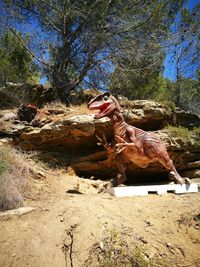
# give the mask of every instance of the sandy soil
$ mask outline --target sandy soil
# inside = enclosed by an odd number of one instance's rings
[[[38,267],[63,267],[68,266],[72,267],[87,266],[146,266],[144,265],[134,265],[130,263],[121,264],[119,260],[127,255],[134,255],[135,248],[141,251],[150,266],[174,266],[187,267],[200,266],[200,214],[200,193],[180,195],[168,194],[159,196],[153,194],[141,197],[116,198],[106,193],[98,193],[96,182],[81,179],[75,176],[61,173],[55,174],[34,182],[40,189],[40,196],[33,199],[26,199],[25,206],[35,207],[35,211],[21,216],[0,217],[0,267],[21,267],[25,266]]]

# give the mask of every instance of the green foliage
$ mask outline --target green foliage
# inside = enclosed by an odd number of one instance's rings
[[[191,139],[192,135],[192,131],[190,131],[190,130],[186,128],[181,126],[177,127],[173,126],[168,126],[164,129],[167,129],[173,137],[180,137],[186,140],[187,140]]]
[[[165,26],[165,38],[163,35],[163,29],[162,20],[166,20],[166,13],[163,8],[161,2],[154,5],[155,13],[159,10],[159,17],[150,23],[151,29],[148,28],[148,33],[144,31],[140,32],[138,46],[134,48],[134,43],[131,43],[129,38],[131,49],[126,50],[127,54],[121,54],[117,55],[115,60],[117,64],[114,73],[111,74],[111,79],[110,88],[112,93],[126,96],[132,99],[152,99],[160,101],[171,101],[182,108],[196,112],[200,112],[199,109],[200,95],[196,72],[200,63],[199,56],[199,32],[200,20],[199,11],[200,5],[197,4],[191,11],[183,6],[179,15],[175,18],[173,28],[169,30],[169,27]],[[171,82],[161,77],[164,56],[160,41],[161,39],[168,48],[168,56],[171,55],[170,62],[175,68],[174,74],[176,77],[176,82]],[[167,17],[172,19],[176,11],[172,9],[172,16],[167,15]],[[149,10],[153,7],[151,6]]]
[[[194,127],[193,132],[198,135],[200,135],[200,127]]]
[[[164,78],[158,73],[147,73],[143,76],[138,76],[128,75],[127,76],[125,72],[122,76],[114,74],[111,78],[112,82],[111,86],[110,84],[110,89],[112,93],[117,95],[119,94],[127,97],[132,100],[137,99],[150,99],[161,102],[166,101],[171,101],[171,98],[170,93],[168,89],[168,80]]]
[[[200,99],[200,80],[198,76],[194,79],[188,78],[183,78],[178,81],[172,82],[168,81],[167,86],[167,91],[169,95],[170,100],[176,104],[177,86],[179,87],[180,91],[179,107],[185,110],[188,110],[194,113],[199,114],[200,114],[200,105],[199,107]]]
[[[197,78],[199,79],[186,79],[186,78],[181,80],[180,83],[181,92],[180,93],[180,107],[186,110],[189,110],[195,113],[200,114],[200,104],[199,106],[200,100],[200,77]]]
[[[171,54],[170,62],[174,67],[174,77],[175,81],[174,86],[174,100],[177,106],[183,107],[185,105],[188,109],[187,101],[192,108],[195,97],[199,95],[199,88],[197,93],[193,85],[195,82],[196,78],[198,78],[197,71],[200,67],[200,44],[199,39],[200,17],[200,4],[196,4],[192,10],[185,8],[182,9],[180,15],[177,19],[172,31],[172,47],[170,51],[169,56]],[[199,99],[197,99],[196,102],[197,104]]]
[[[29,52],[25,49],[19,41],[13,34],[8,31],[6,31],[1,35],[0,40],[0,59],[1,57],[0,66],[0,85],[6,85],[7,82],[14,82],[16,83],[21,82],[19,83],[26,82],[29,78],[30,80],[33,75],[38,75],[38,70],[36,66],[32,61],[32,57]],[[26,37],[24,42],[28,42],[29,38],[27,37]],[[21,38],[23,38],[22,35]]]
[[[46,1],[30,0],[22,1],[2,0],[4,8],[8,14],[12,14],[17,22],[29,22],[36,20],[45,37],[45,41],[37,43],[35,38],[33,44],[38,46],[36,51],[46,49],[49,55],[47,64],[45,66],[45,71],[53,85],[59,88],[59,94],[61,98],[66,100],[69,96],[70,91],[76,90],[81,84],[83,88],[94,87],[100,89],[104,88],[109,82],[109,75],[114,66],[117,70],[113,75],[118,76],[122,76],[123,72],[131,72],[127,80],[128,74],[123,77],[123,84],[132,76],[136,77],[131,82],[131,86],[127,85],[130,89],[134,86],[142,88],[147,84],[152,83],[149,91],[155,90],[154,83],[159,75],[164,56],[162,47],[162,43],[168,34],[170,25],[175,15],[182,5],[183,1],[179,0],[175,1],[155,1],[119,0],[113,1],[107,0],[93,1],[89,0],[83,1],[68,1],[58,0],[54,1],[50,0]],[[111,88],[117,89],[115,85]],[[117,79],[113,84],[117,84]]]
[[[46,1],[32,0],[21,1],[17,0],[1,0],[2,10],[6,19],[3,23],[7,29],[18,23],[22,26],[29,25],[34,21],[42,34],[31,33],[31,38],[24,38],[24,30],[20,36],[21,40],[31,48],[36,59],[45,66],[43,70],[48,77],[53,86],[58,87],[58,96],[65,101],[69,101],[70,92],[76,92],[80,89],[91,88],[105,89],[107,85],[114,95],[120,94],[133,99],[154,99],[160,101],[172,101],[186,109],[196,110],[199,99],[199,90],[193,80],[198,77],[193,75],[199,65],[199,11],[200,5],[196,5],[192,11],[186,8],[186,1],[178,0],[149,1],[125,0],[76,1],[50,0]],[[7,36],[0,47],[0,55],[3,59],[0,63],[0,80],[5,83],[7,79],[15,82],[22,81],[32,78],[33,82],[38,80],[30,54],[26,52],[24,47],[12,36]],[[166,53],[171,53],[171,62],[176,64],[176,82],[170,84],[166,79],[162,78],[163,63]],[[186,81],[189,76],[190,80]]]
[[[179,126],[180,127],[170,126],[170,125],[164,128],[170,133],[170,135],[174,137],[178,137],[182,138],[186,141],[191,143],[192,144],[197,147],[200,147],[200,127],[194,127],[193,130],[190,130],[187,128]]]
[[[161,77],[163,61],[165,57],[165,55],[162,43],[166,43],[170,34],[170,26],[174,18],[177,11],[181,6],[181,2],[177,1],[168,1],[168,4],[164,1],[152,1],[152,4],[145,6],[143,13],[152,14],[144,26],[138,30],[139,32],[132,33],[127,41],[129,45],[125,52],[117,54],[115,58],[116,66],[114,73],[111,74],[111,79],[110,88],[113,94],[120,94],[130,98],[131,99],[151,99],[160,100],[171,97],[166,90],[165,80]]]

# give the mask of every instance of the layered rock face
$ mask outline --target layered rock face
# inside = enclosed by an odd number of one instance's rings
[[[24,150],[36,150],[41,151],[41,159],[51,161],[58,165],[61,164],[67,167],[71,167],[79,176],[88,177],[92,177],[104,179],[113,178],[117,173],[114,156],[108,154],[101,145],[98,145],[98,140],[95,135],[101,136],[105,134],[110,143],[113,139],[113,129],[109,119],[105,118],[98,120],[94,119],[94,115],[82,115],[70,117],[66,117],[64,112],[58,112],[54,111],[54,120],[47,116],[28,124],[29,123],[20,123],[15,120],[4,130],[2,124],[0,132],[13,137],[14,143]],[[188,113],[178,110],[174,111],[170,108],[155,102],[154,101],[129,101],[129,108],[125,108],[123,101],[121,103],[124,116],[126,121],[130,124],[143,129],[156,131],[159,136],[167,145],[168,151],[178,170],[182,175],[186,175],[191,178],[200,176],[200,132],[195,132],[188,138],[183,138],[180,136],[172,136],[168,130],[162,128],[169,124],[186,126],[189,128],[200,126],[200,117],[196,115]],[[162,180],[168,177],[165,169],[158,163],[151,164],[148,168],[143,169],[127,161],[128,168],[127,171],[129,182],[133,182]],[[6,113],[1,117],[1,121],[5,121]],[[59,119],[55,120],[56,114],[59,114]]]

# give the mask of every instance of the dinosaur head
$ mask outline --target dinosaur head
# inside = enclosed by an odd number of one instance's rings
[[[106,93],[101,94],[96,97],[89,102],[88,104],[88,108],[91,110],[99,110],[99,113],[95,114],[95,118],[99,119],[100,118],[104,117],[108,117],[112,116],[113,112],[117,110],[120,111],[120,107],[117,101],[110,93],[106,92]]]

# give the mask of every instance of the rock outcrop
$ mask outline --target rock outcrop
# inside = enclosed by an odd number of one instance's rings
[[[125,106],[123,113],[126,120],[130,124],[145,130],[156,130],[161,129],[167,125],[173,125],[186,127],[191,129],[194,127],[200,127],[200,117],[199,115],[184,111],[178,108],[170,107],[169,105],[165,105],[154,101],[146,100],[137,100],[131,101],[126,102],[122,101],[120,103],[122,107]],[[125,107],[128,105],[128,109]]]
[[[24,150],[36,150],[41,151],[41,159],[53,162],[57,165],[61,164],[72,167],[79,176],[89,177],[93,176],[99,178],[105,179],[114,177],[116,173],[116,168],[113,155],[109,155],[98,143],[96,135],[100,136],[104,133],[108,140],[112,142],[113,136],[113,130],[109,119],[105,118],[99,120],[95,120],[93,115],[65,116],[65,112],[57,112],[54,110],[53,114],[54,118],[47,116],[28,124],[20,122],[14,119],[3,128],[2,124],[6,115],[1,116],[0,132],[13,137],[14,143]],[[181,174],[191,177],[199,177],[200,171],[200,133],[194,132],[190,138],[184,138],[180,136],[171,136],[170,131],[162,128],[168,124],[189,126],[200,126],[200,117],[196,115],[182,112],[178,109],[175,113],[168,107],[152,101],[131,101],[128,108],[122,108],[126,121],[135,126],[148,130],[155,130],[160,137],[166,144],[171,157],[174,161],[175,165]],[[142,169],[136,166],[132,163],[128,163],[128,177],[133,181],[141,181],[141,179],[154,180],[161,177],[166,179],[167,175],[166,170],[158,163],[152,164],[146,169]],[[60,116],[58,121],[54,116]],[[52,112],[47,113],[52,115]]]

